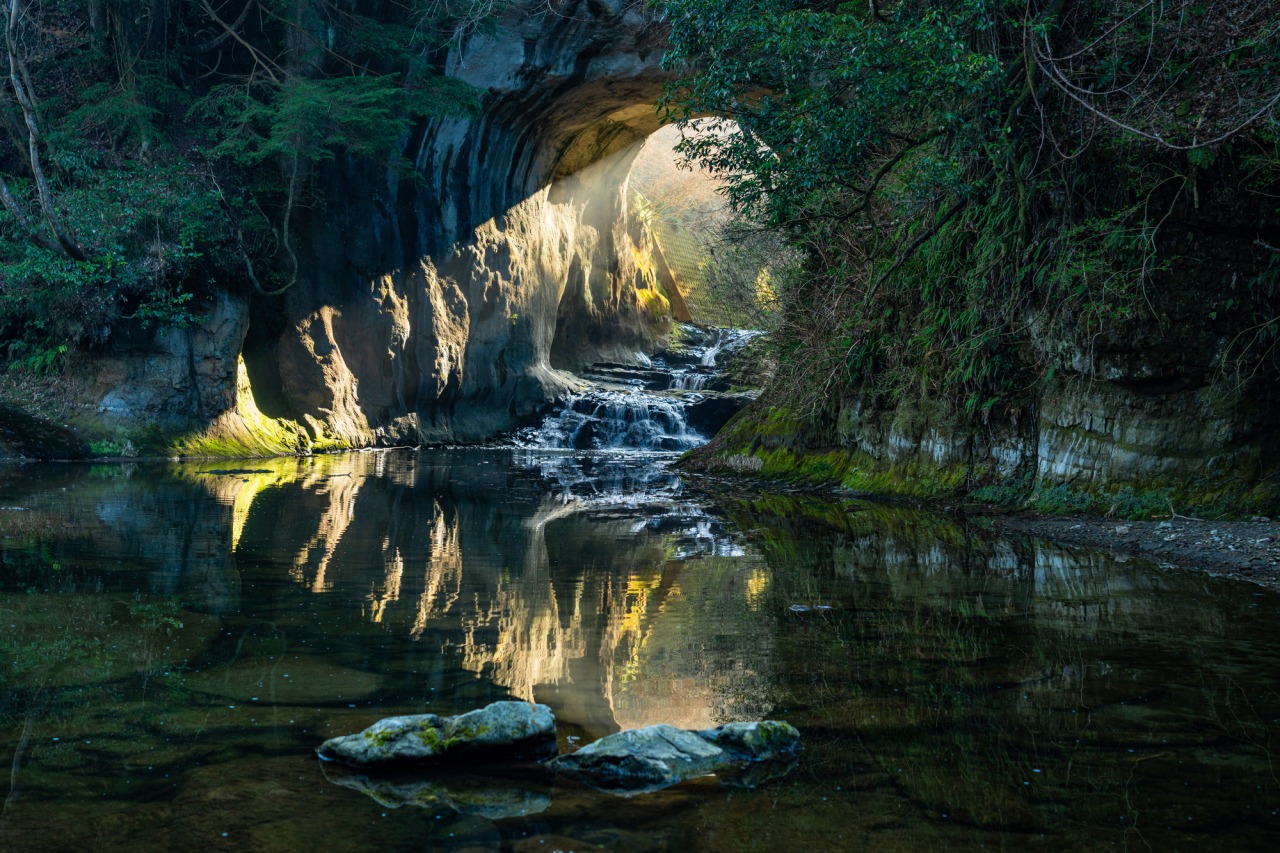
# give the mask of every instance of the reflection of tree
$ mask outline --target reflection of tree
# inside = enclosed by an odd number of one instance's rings
[[[1205,606],[1202,578],[1188,578],[1138,565],[1121,566],[1109,555],[1026,540],[997,540],[936,517],[871,506],[824,517],[780,500],[771,512],[744,509],[736,523],[760,530],[771,571],[770,606],[782,610],[791,602],[825,601],[836,606],[832,613],[791,618],[775,636],[789,675],[778,700],[786,707],[803,710],[790,719],[806,733],[806,760],[817,778],[858,785],[860,805],[874,799],[877,787],[898,814],[915,812],[926,835],[946,816],[945,842],[954,843],[960,825],[986,832],[1043,833],[1063,846],[1098,848],[1107,837],[1117,846],[1135,832],[1154,849],[1180,846],[1190,840],[1176,832],[1160,845],[1168,826],[1189,828],[1187,816],[1227,816],[1213,825],[1219,843],[1235,832],[1246,838],[1256,814],[1269,812],[1276,781],[1269,763],[1279,699],[1267,656],[1241,655],[1223,608]]]

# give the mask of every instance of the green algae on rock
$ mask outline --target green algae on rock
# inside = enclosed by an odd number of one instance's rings
[[[447,758],[487,759],[498,758],[510,759],[543,757],[555,751],[555,720],[549,706],[505,700],[458,716],[442,717],[432,714],[392,717],[381,720],[359,733],[329,739],[316,751],[320,758],[357,767],[374,767],[438,762]]]

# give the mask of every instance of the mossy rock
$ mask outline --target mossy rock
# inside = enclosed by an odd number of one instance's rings
[[[328,739],[317,751],[320,758],[362,768],[388,767],[437,762],[444,760],[509,760],[542,757],[555,752],[555,719],[549,707],[525,702],[508,701],[494,703],[484,708],[453,717],[442,717],[432,714],[393,717],[381,720],[359,733]]]
[[[771,761],[793,755],[800,749],[800,733],[788,723],[777,721],[732,723],[708,730],[691,731],[664,724],[654,725],[612,734],[585,746],[576,752],[557,757],[549,766],[558,772],[575,777],[594,787],[626,794],[655,791],[688,779],[727,770],[736,771],[746,764]]]

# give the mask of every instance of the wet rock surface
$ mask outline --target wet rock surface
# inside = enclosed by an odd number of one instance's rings
[[[662,724],[622,732],[604,737],[572,753],[559,756],[548,764],[549,768],[600,788],[627,793],[636,793],[657,790],[685,780],[749,763],[773,760],[794,754],[799,748],[799,732],[789,724],[775,721],[730,724],[709,730],[690,731]]]
[[[1260,519],[1251,521],[1210,521],[1175,517],[1164,521],[1123,521],[1093,517],[1068,518],[1014,517],[1002,520],[1003,530],[1053,539],[1064,543],[1108,550],[1157,560],[1218,575],[1243,579],[1274,589],[1280,589],[1280,522]]]
[[[645,367],[600,362],[583,371],[581,377],[592,385],[563,399],[538,425],[519,430],[511,438],[516,447],[585,450],[609,450],[684,451],[702,444],[758,395],[754,392],[713,390],[724,386],[717,358],[727,358],[760,334],[750,330],[708,328],[686,325],[679,327],[680,348],[651,359]]]
[[[442,717],[432,714],[392,717],[381,720],[359,733],[329,739],[316,751],[320,758],[360,768],[431,764],[446,760],[511,760],[544,757],[555,752],[555,719],[549,707],[525,702],[505,701],[453,717]]]

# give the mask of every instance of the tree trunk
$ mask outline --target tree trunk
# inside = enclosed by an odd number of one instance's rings
[[[39,149],[40,134],[33,100],[25,82],[28,78],[25,66],[18,56],[16,32],[21,11],[19,0],[9,0],[7,19],[5,23],[5,47],[8,54],[9,78],[16,99],[22,111],[27,131],[27,157],[35,184],[41,210],[44,220],[55,239],[60,252],[75,260],[87,260],[86,253],[65,229],[53,203],[52,193],[43,170]],[[6,185],[4,189],[4,203],[11,213],[17,210],[16,203]],[[21,225],[26,217],[17,217]],[[48,245],[44,240],[39,240],[40,245]],[[15,207],[10,208],[11,201]]]

